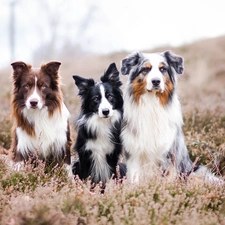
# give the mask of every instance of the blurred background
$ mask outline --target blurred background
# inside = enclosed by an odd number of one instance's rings
[[[0,146],[9,147],[11,123],[10,116],[11,111],[10,100],[12,85],[11,77],[12,71],[10,63],[19,60],[30,64],[34,67],[38,67],[43,63],[53,60],[62,61],[60,72],[62,78],[64,99],[72,115],[72,120],[76,118],[79,112],[80,101],[77,95],[77,89],[72,78],[74,74],[94,78],[97,82],[109,64],[115,62],[120,71],[120,61],[133,51],[142,51],[149,52],[171,50],[184,58],[185,71],[184,75],[180,76],[178,89],[186,124],[191,124],[183,128],[190,132],[190,126],[194,125],[198,117],[205,121],[213,117],[223,125],[225,120],[224,110],[225,88],[225,23],[224,0],[168,0],[155,1],[151,0],[55,0],[0,0],[0,128]],[[225,142],[225,131],[223,127],[221,136],[216,147]],[[121,79],[125,85],[127,77],[121,75]],[[75,137],[75,130],[72,129]],[[207,117],[202,117],[203,113]]]
[[[188,44],[201,39],[220,36],[225,34],[225,17],[223,0],[188,0],[181,1],[179,0],[163,0],[159,1],[147,0],[116,0],[110,1],[98,0],[0,0],[0,66],[3,67],[16,60],[22,60],[34,63],[46,60],[55,59],[70,56],[88,54],[106,54],[114,52],[152,49],[161,46],[179,46],[184,44]]]
[[[185,74],[192,87],[198,87],[216,74],[222,75],[225,70],[224,62],[225,44],[224,40],[225,30],[224,21],[225,23],[224,0],[191,0],[187,1],[173,0],[163,0],[159,1],[147,0],[116,0],[110,1],[98,0],[0,0],[0,81],[4,84],[1,91],[4,95],[9,96],[11,67],[11,62],[19,60],[32,64],[35,68],[50,60],[57,60],[62,62],[61,73],[66,89],[65,98],[76,91],[71,75],[76,74],[89,77],[98,78],[113,60],[119,68],[122,58],[134,51],[158,51],[173,50],[185,58]],[[211,80],[209,85],[213,85]]]

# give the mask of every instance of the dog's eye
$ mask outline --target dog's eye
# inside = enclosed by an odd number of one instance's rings
[[[150,71],[152,69],[148,67],[144,67],[141,72],[143,75],[147,75]]]
[[[161,73],[164,73],[168,70],[164,67],[160,67],[159,69]]]
[[[96,103],[100,102],[99,101],[99,98],[97,97],[96,97],[92,100]]]
[[[23,87],[28,90],[30,87],[30,85],[29,84],[25,84]]]
[[[47,85],[43,84],[42,86],[41,84],[41,90],[43,90],[47,88]]]
[[[111,101],[113,100],[113,96],[112,95],[108,95],[108,100]]]

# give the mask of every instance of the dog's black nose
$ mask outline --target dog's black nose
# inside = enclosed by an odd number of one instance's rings
[[[35,100],[31,100],[30,103],[31,107],[33,107],[33,108],[37,106],[38,102],[38,100],[34,99]]]
[[[108,110],[110,109],[105,108],[107,109],[103,109],[102,112],[104,116],[108,116],[110,111]]]
[[[153,78],[152,81],[153,86],[157,86],[155,87],[159,86],[160,82],[161,81],[157,78]]]

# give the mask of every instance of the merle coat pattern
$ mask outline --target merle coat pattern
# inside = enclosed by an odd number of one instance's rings
[[[128,81],[124,96],[124,127],[121,133],[123,144],[127,159],[127,176],[130,182],[139,182],[140,177],[146,172],[149,174],[153,173],[155,167],[165,175],[185,177],[193,171],[200,171],[200,169],[194,165],[190,159],[182,129],[183,121],[181,108],[177,92],[177,77],[182,74],[184,69],[183,62],[183,58],[169,51],[160,53],[146,53],[136,52],[128,56],[122,60],[122,66],[121,71],[123,75],[128,75]],[[209,174],[205,167],[201,167],[201,172]],[[210,179],[216,179],[213,175],[209,175]],[[147,166],[147,170],[144,169]]]

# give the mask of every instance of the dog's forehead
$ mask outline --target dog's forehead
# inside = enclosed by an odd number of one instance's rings
[[[35,80],[36,77],[36,80],[39,76],[39,73],[40,69],[36,68],[32,68],[28,74],[26,74],[28,75],[24,77],[25,80],[27,76],[28,79],[28,76],[30,80]]]
[[[90,87],[90,89],[89,90],[92,95],[95,95],[100,92],[100,87],[102,83],[100,82],[96,82],[94,86]]]
[[[47,81],[51,78],[48,76],[44,76],[44,75],[41,69],[39,68],[31,68],[28,73],[24,73],[23,77],[22,75],[22,80],[20,81],[27,82],[36,82],[40,80],[41,81],[43,81],[43,78],[46,82]]]
[[[32,68],[32,75],[39,78],[42,76],[43,72],[41,69],[42,68],[35,67],[37,68]]]
[[[144,53],[143,55],[145,63],[148,67],[149,64],[149,68],[151,66],[157,66],[161,63],[167,64],[167,62],[165,58],[162,54],[158,53]]]

